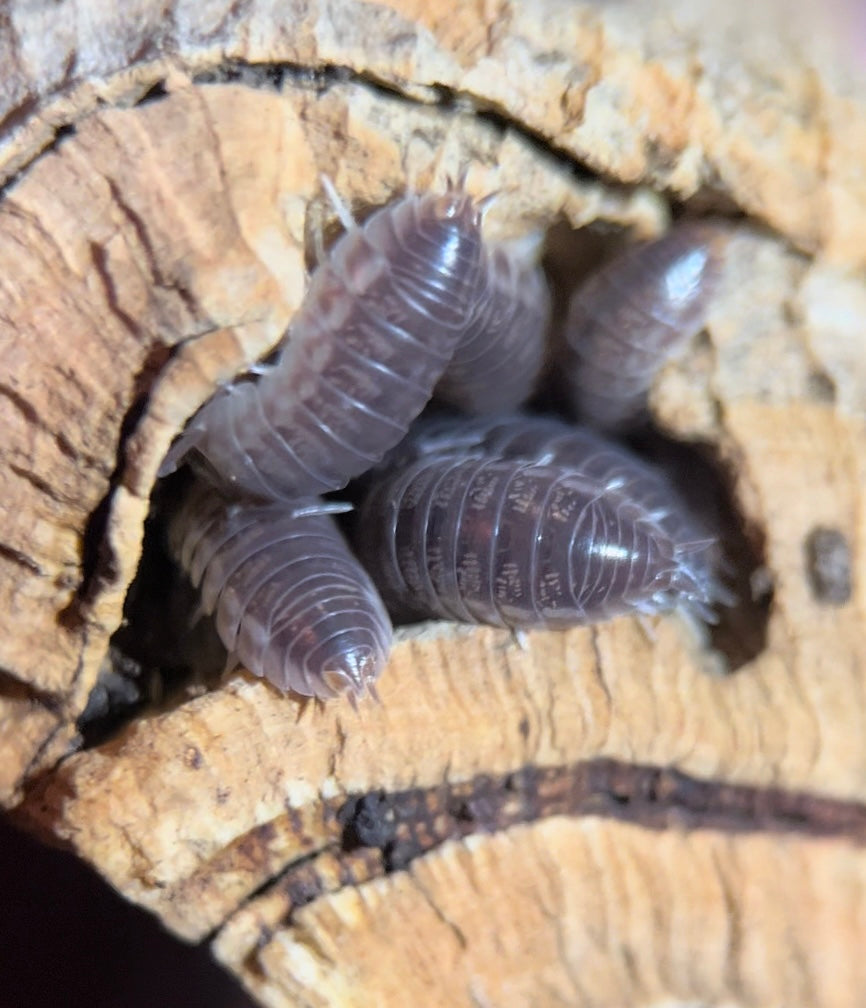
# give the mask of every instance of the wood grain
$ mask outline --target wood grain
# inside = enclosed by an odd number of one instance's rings
[[[92,863],[116,888],[187,940],[205,940],[263,1004],[617,1005],[621,1004],[858,1005],[862,988],[866,789],[863,543],[866,536],[866,359],[863,355],[866,91],[853,33],[763,11],[726,20],[715,5],[605,3],[485,4],[452,9],[417,3],[256,4],[136,5],[136,15],[93,0],[51,6],[13,3],[0,27],[0,172],[0,667],[0,795],[22,823]],[[728,498],[730,531],[739,545],[741,609],[722,635],[703,636],[676,614],[529,637],[524,651],[503,631],[432,624],[403,632],[381,681],[382,705],[301,704],[238,672],[210,691],[166,696],[100,743],[83,748],[77,722],[106,665],[141,556],[157,467],[172,438],[219,383],[269,352],[300,302],[320,231],[332,238],[335,218],[320,186],[323,171],[358,214],[412,187],[440,185],[466,165],[471,194],[499,191],[484,228],[495,239],[550,229],[550,270],[564,288],[616,229],[654,236],[682,206],[729,216],[732,243],[706,333],[655,381],[650,404],[659,431],[686,446],[692,483]],[[851,595],[821,596],[810,568],[815,529],[832,529],[851,559]],[[378,810],[359,834],[351,812],[367,799]],[[176,646],[169,618],[156,633],[164,653]]]

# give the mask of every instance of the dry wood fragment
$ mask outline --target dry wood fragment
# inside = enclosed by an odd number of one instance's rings
[[[71,846],[122,892],[187,939],[205,939],[263,1004],[720,1004],[855,1005],[861,989],[866,827],[866,664],[862,658],[866,360],[863,350],[866,85],[842,38],[790,17],[725,20],[710,2],[490,4],[449,9],[406,1],[387,4],[202,4],[165,10],[145,2],[135,19],[108,4],[82,0],[51,9],[15,2],[0,35],[0,174],[0,668],[0,796],[32,830]],[[660,375],[652,399],[659,428],[692,446],[727,494],[742,554],[744,603],[737,619],[707,640],[675,615],[530,637],[525,652],[499,631],[433,626],[403,632],[382,684],[382,706],[304,705],[238,673],[203,695],[166,698],[100,744],[81,750],[77,721],[118,650],[110,645],[139,562],[156,469],[173,436],[218,383],[258,359],[278,340],[302,296],[318,230],[331,235],[335,217],[318,182],[323,171],[360,213],[406,188],[434,186],[467,164],[471,192],[502,191],[485,226],[500,237],[548,228],[554,274],[598,247],[573,232],[594,221],[656,234],[678,201],[731,216],[731,255],[706,337]],[[852,573],[848,590],[816,591],[815,530],[830,530]],[[158,645],[171,648],[174,631],[166,621]]]

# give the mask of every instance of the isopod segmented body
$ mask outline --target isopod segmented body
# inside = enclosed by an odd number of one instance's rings
[[[713,222],[693,221],[678,224],[657,240],[630,246],[592,275],[573,294],[564,329],[564,380],[574,413],[593,425],[610,429],[626,426],[641,418],[652,381],[664,362],[681,350],[705,323],[709,303],[718,278],[724,232]]]
[[[645,510],[624,494],[566,467],[482,457],[435,455],[421,459],[377,483],[363,501],[356,531],[356,546],[392,614],[399,619],[435,617],[508,626],[561,628],[604,619],[632,611],[651,612],[688,602],[706,603],[702,587],[686,562],[689,549],[673,542]]]
[[[263,677],[279,689],[324,699],[346,693],[355,699],[371,688],[386,663],[391,641],[391,622],[368,575],[351,553],[328,511],[335,508],[314,500],[265,504],[237,504],[226,501],[201,485],[186,500],[169,527],[169,545],[174,556],[195,587],[200,587],[202,610],[215,615],[216,628],[227,651],[238,658],[250,672]]]
[[[404,465],[424,455],[463,453],[479,453],[489,457],[565,466],[611,490],[616,490],[638,504],[675,544],[689,548],[681,557],[701,586],[700,594],[707,603],[733,604],[733,596],[719,579],[716,569],[720,562],[719,545],[713,532],[699,521],[663,470],[645,461],[622,445],[589,428],[568,423],[553,417],[511,414],[487,418],[459,418],[455,417],[422,419],[393,454],[397,465]],[[705,604],[695,606],[703,618],[714,621],[715,617]]]
[[[469,414],[485,414],[513,409],[525,402],[533,392],[545,360],[547,331],[551,308],[551,298],[544,275],[536,261],[536,239],[530,244],[525,241],[486,247],[483,254],[477,308],[468,330],[457,346],[451,361],[435,390],[435,398]]]
[[[236,493],[264,499],[293,499],[343,487],[353,477],[370,468],[393,445],[397,443],[429,399],[471,317],[477,296],[482,243],[479,206],[460,188],[451,186],[445,194],[409,195],[386,206],[342,236],[329,259],[316,269],[306,298],[290,327],[287,341],[275,366],[263,369],[260,378],[223,388],[200,410],[169,454],[160,473],[167,474],[189,453],[204,476]]]

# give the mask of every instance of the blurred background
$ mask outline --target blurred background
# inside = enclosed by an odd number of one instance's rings
[[[253,1008],[254,1004],[239,985],[212,960],[206,946],[188,946],[171,937],[151,916],[120,898],[101,878],[70,854],[44,847],[0,818],[0,1008],[153,1008]]]

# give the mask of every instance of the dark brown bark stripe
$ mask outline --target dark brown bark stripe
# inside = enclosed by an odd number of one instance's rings
[[[805,793],[700,780],[671,769],[599,759],[551,768],[526,767],[507,775],[480,775],[462,784],[389,793],[380,790],[333,800],[323,808],[327,833],[338,839],[334,846],[290,865],[275,885],[285,893],[291,913],[327,893],[402,869],[445,842],[479,833],[490,833],[554,816],[598,816],[630,822],[652,829],[710,829],[733,833],[760,832],[849,839],[855,845],[866,845],[866,805]]]

